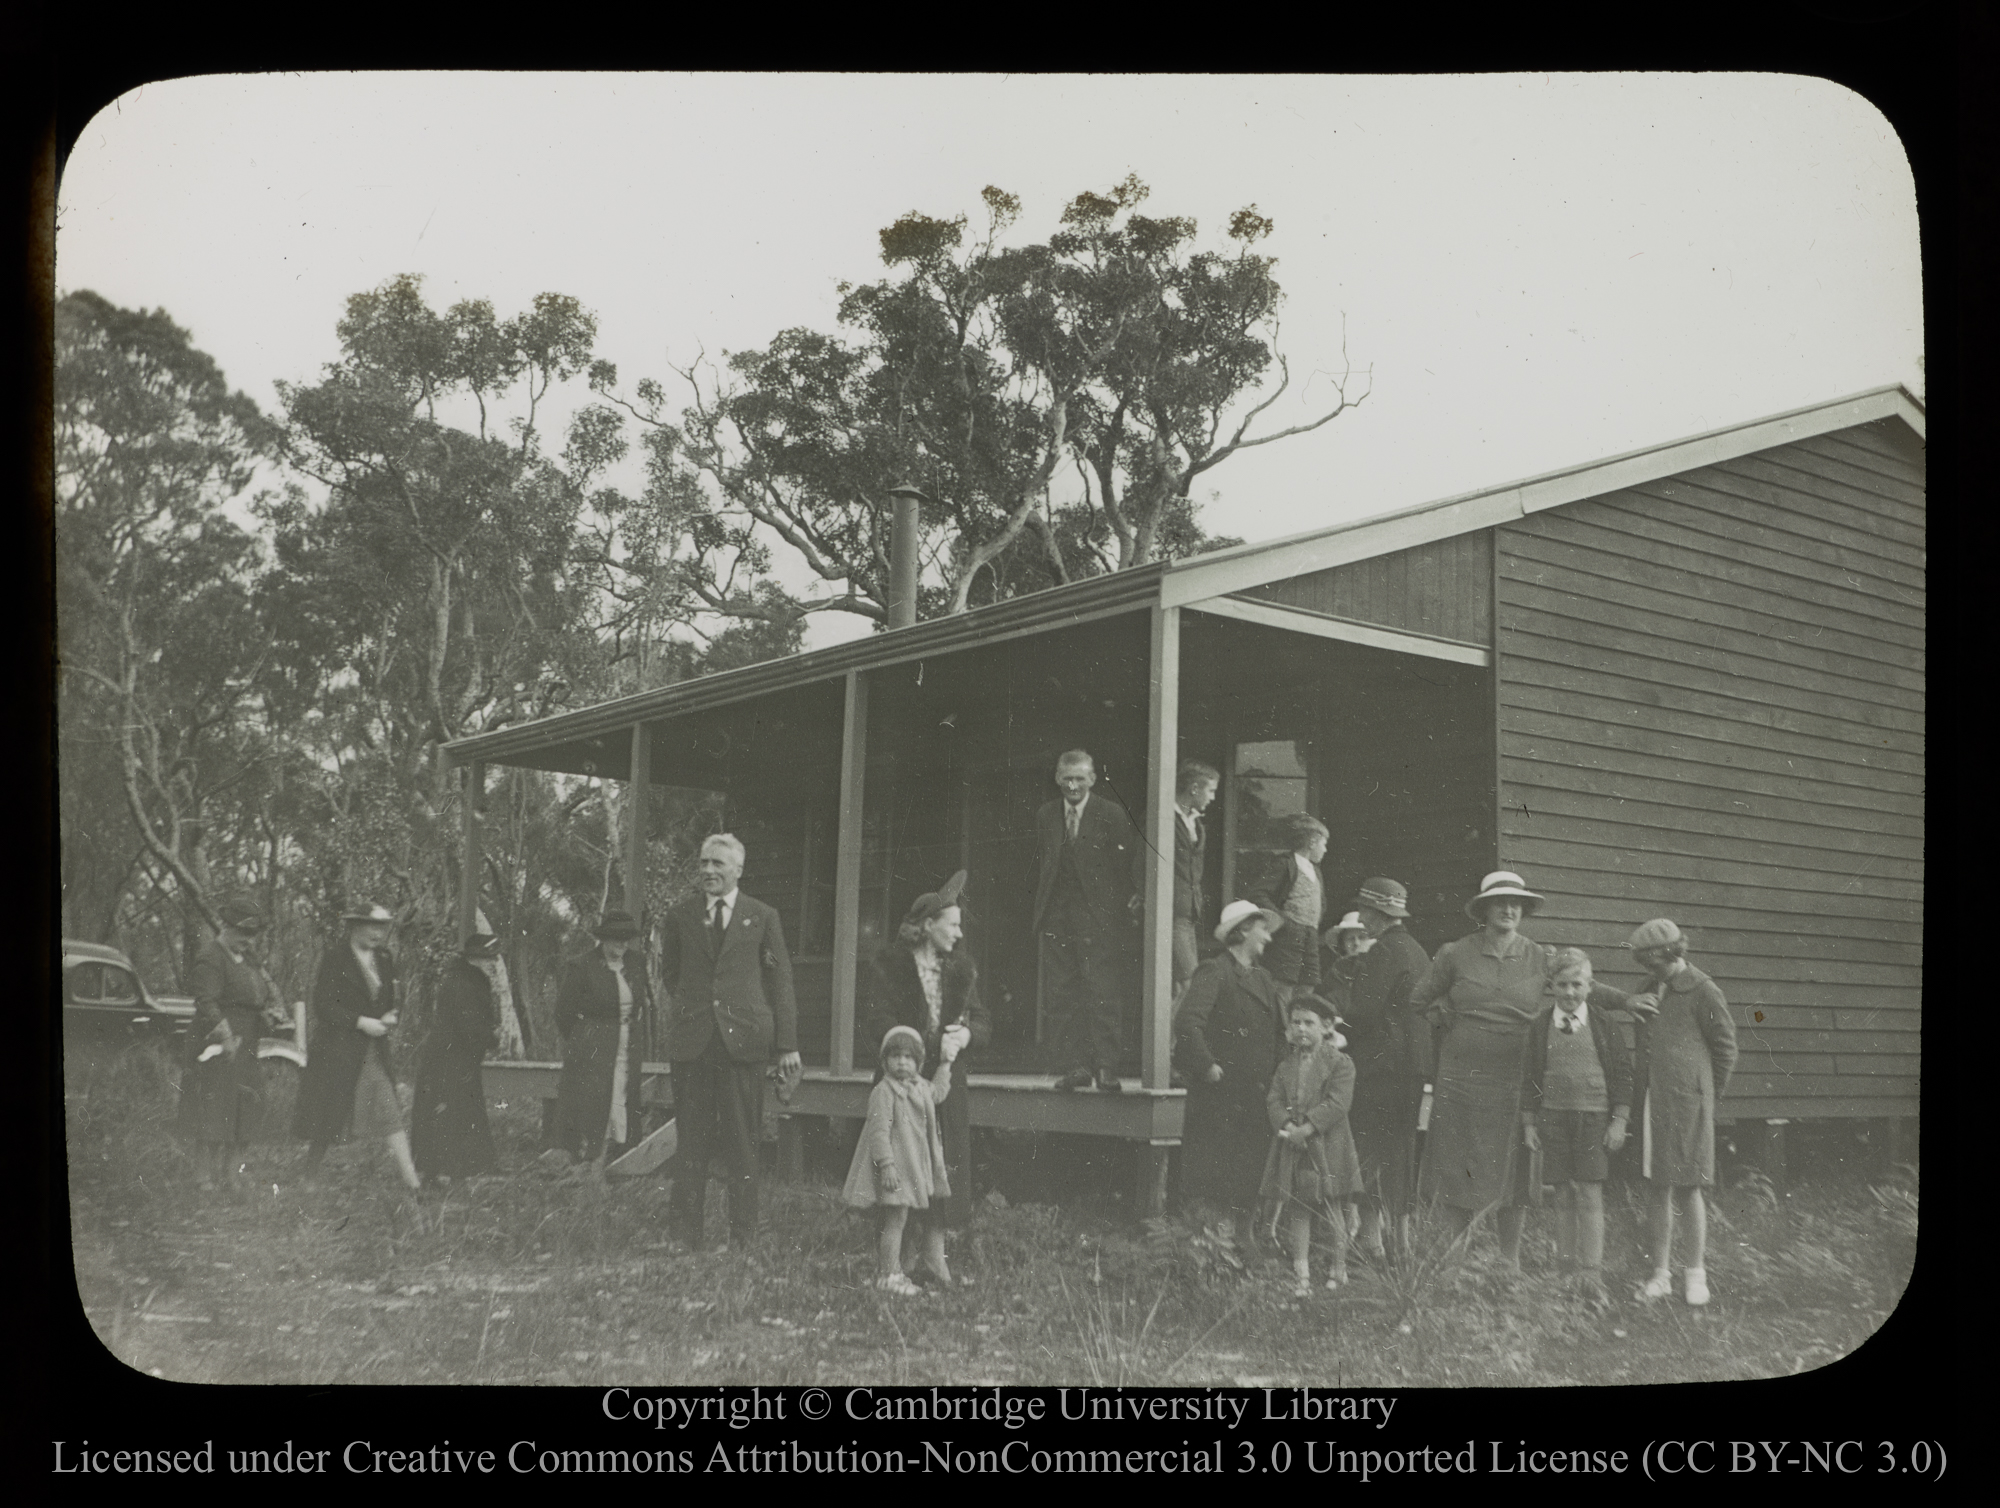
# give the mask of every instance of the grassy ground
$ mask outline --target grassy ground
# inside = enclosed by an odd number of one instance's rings
[[[1505,1281],[1483,1239],[1462,1262],[1435,1240],[1388,1269],[1360,1267],[1341,1294],[1292,1299],[1283,1269],[1182,1220],[1139,1226],[1119,1213],[1114,1164],[1001,1146],[989,1174],[998,1191],[953,1253],[975,1288],[897,1301],[871,1288],[872,1231],[837,1203],[841,1149],[821,1145],[805,1184],[767,1183],[767,1236],[756,1260],[667,1252],[665,1178],[599,1184],[534,1167],[539,1106],[494,1107],[503,1164],[518,1171],[457,1188],[420,1220],[376,1148],[336,1148],[316,1180],[301,1180],[295,1147],[276,1141],[252,1150],[250,1195],[200,1194],[172,1136],[173,1074],[153,1048],[71,1056],[65,1084],[75,1278],[90,1322],[113,1353],[137,1369],[173,1379],[246,1383],[457,1382],[561,1384],[913,1383],[1403,1386],[1657,1382],[1785,1375],[1827,1364],[1863,1342],[1897,1304],[1915,1259],[1916,1175],[1809,1165],[1786,1194],[1747,1169],[1711,1203],[1710,1309],[1631,1299],[1641,1269],[1636,1201],[1615,1186],[1607,1195],[1613,1311],[1593,1316],[1569,1300],[1554,1268],[1551,1213],[1531,1216],[1524,1279]]]

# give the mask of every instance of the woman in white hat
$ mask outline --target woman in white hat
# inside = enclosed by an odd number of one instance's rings
[[[1702,1190],[1714,1181],[1714,1111],[1737,1061],[1737,1044],[1727,1002],[1711,978],[1686,961],[1687,943],[1676,923],[1661,917],[1638,926],[1624,945],[1652,978],[1643,1000],[1657,999],[1660,1008],[1642,1036],[1636,1079],[1643,1087],[1640,1129],[1642,1172],[1648,1178],[1653,1272],[1639,1292],[1643,1300],[1659,1299],[1671,1292],[1671,1256],[1678,1206],[1682,1219],[1686,1302],[1698,1307],[1710,1302],[1705,1270],[1705,1204]]]
[[[1184,1201],[1210,1203],[1232,1213],[1239,1241],[1248,1248],[1254,1241],[1253,1218],[1270,1140],[1265,1099],[1276,1067],[1288,1048],[1277,983],[1258,962],[1273,937],[1284,924],[1281,915],[1246,899],[1226,904],[1214,934],[1226,951],[1199,964],[1174,1015],[1178,1063],[1188,1083],[1182,1154],[1181,1188]]]
[[[420,1185],[394,1084],[388,1037],[399,1018],[396,961],[385,945],[395,918],[382,906],[368,903],[343,914],[344,938],[323,953],[313,988],[306,1066],[296,1107],[294,1133],[309,1143],[307,1168],[316,1167],[328,1146],[349,1129],[357,1139],[385,1139],[405,1185],[415,1191]]]
[[[1442,948],[1411,994],[1411,1007],[1426,1011],[1438,1031],[1435,1097],[1419,1181],[1419,1196],[1442,1203],[1462,1231],[1483,1211],[1497,1207],[1502,1262],[1517,1271],[1524,1207],[1513,1200],[1517,1148],[1521,1139],[1519,1108],[1529,1026],[1539,1013],[1552,968],[1552,953],[1520,932],[1521,922],[1544,902],[1514,871],[1488,873],[1465,911],[1482,929]],[[1588,1001],[1599,1010],[1624,1009],[1629,998],[1623,993],[1595,983]]]
[[[1372,941],[1358,911],[1348,911],[1334,926],[1326,930],[1319,941],[1324,953],[1319,972],[1318,993],[1333,1003],[1343,1016],[1351,1001],[1353,985],[1359,971],[1362,957],[1372,946]]]

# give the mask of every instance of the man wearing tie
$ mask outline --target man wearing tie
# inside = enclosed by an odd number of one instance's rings
[[[674,907],[663,930],[661,977],[670,992],[673,1012],[667,1047],[679,1133],[670,1215],[673,1239],[693,1249],[701,1246],[708,1170],[718,1143],[727,1166],[730,1243],[745,1250],[754,1244],[757,1227],[758,1146],[762,1122],[764,1070],[775,1052],[781,1075],[794,1082],[800,1073],[792,970],[777,911],[737,889],[745,858],[744,846],[731,834],[714,834],[703,842],[699,863],[702,894]]]
[[[1206,861],[1205,813],[1219,786],[1219,771],[1201,761],[1186,761],[1177,771],[1172,926],[1171,976],[1173,995],[1177,1000],[1199,963],[1198,936],[1205,907],[1202,887]]]
[[[1056,1087],[1070,1091],[1096,1084],[1101,1090],[1118,1091],[1123,1087],[1116,1074],[1120,1055],[1120,966],[1129,945],[1136,862],[1141,852],[1137,833],[1123,807],[1092,795],[1095,762],[1086,751],[1074,750],[1060,756],[1055,777],[1063,797],[1042,807],[1036,816],[1041,862],[1033,919],[1043,958],[1043,979],[1058,1020],[1058,1049],[1066,1069]]]

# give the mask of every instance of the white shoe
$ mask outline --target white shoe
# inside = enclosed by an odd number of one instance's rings
[[[1641,1300],[1649,1302],[1664,1298],[1670,1294],[1672,1285],[1670,1273],[1664,1270],[1654,1273],[1640,1288],[1638,1296]]]
[[[1688,1305],[1698,1307],[1707,1305],[1711,1299],[1703,1268],[1689,1268],[1685,1275],[1685,1298]]]

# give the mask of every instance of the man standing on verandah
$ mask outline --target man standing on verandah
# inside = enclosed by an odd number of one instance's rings
[[[1041,807],[1036,820],[1041,860],[1033,920],[1041,952],[1044,986],[1051,996],[1063,1073],[1056,1086],[1068,1091],[1096,1086],[1115,1093],[1123,1087],[1117,1076],[1121,1047],[1121,974],[1132,939],[1135,863],[1141,852],[1138,835],[1124,808],[1090,793],[1097,777],[1092,756],[1079,748],[1061,755],[1054,776],[1063,796]]]

